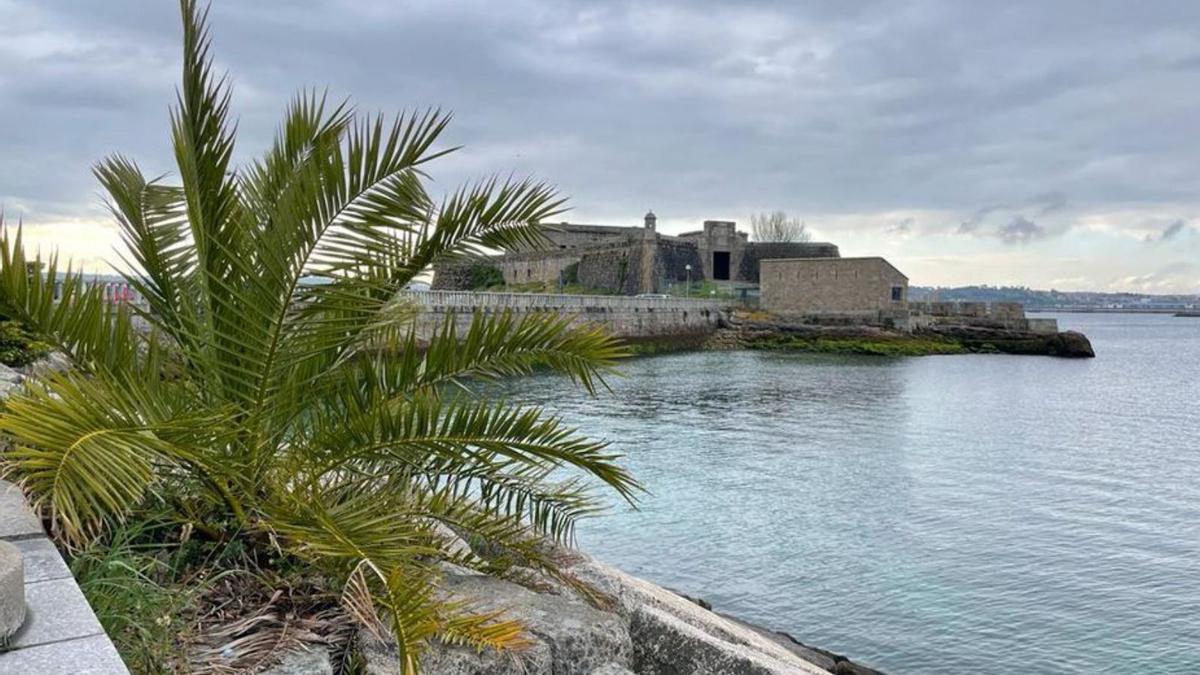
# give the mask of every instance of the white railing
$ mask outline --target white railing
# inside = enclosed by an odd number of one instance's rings
[[[687,311],[718,310],[722,304],[716,300],[669,297],[645,297],[590,295],[540,294],[457,291],[407,291],[401,294],[422,306],[431,307],[497,308],[523,309],[584,310],[589,308],[624,309],[683,310]]]

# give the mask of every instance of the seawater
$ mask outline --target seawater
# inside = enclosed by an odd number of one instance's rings
[[[1200,320],[1160,315],[1057,315],[1062,327],[1086,332],[1099,355],[1094,360],[982,355],[888,358],[746,352],[667,355],[629,361],[609,391],[592,398],[561,379],[541,376],[506,383],[506,393],[516,401],[544,406],[593,436],[609,439],[648,490],[636,510],[615,502],[611,513],[580,525],[580,544],[595,555],[641,577],[707,599],[717,607],[892,673],[1200,673]]]

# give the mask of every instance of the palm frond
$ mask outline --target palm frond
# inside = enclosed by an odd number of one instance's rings
[[[325,471],[333,471],[354,461],[392,461],[399,467],[425,468],[431,460],[455,461],[455,471],[463,471],[475,464],[493,466],[500,462],[510,462],[535,468],[573,467],[599,479],[628,500],[634,501],[640,486],[617,462],[621,455],[609,451],[607,443],[587,440],[557,418],[545,416],[539,408],[507,405],[502,402],[472,401],[462,398],[444,400],[435,396],[418,395],[392,410],[378,411],[347,424],[345,419],[316,420],[319,429],[314,433],[314,454],[325,448]]]
[[[57,254],[43,260],[39,254],[32,259],[26,258],[20,225],[14,233],[0,221],[0,312],[19,321],[54,347],[70,356],[76,365],[85,369],[121,373],[137,365],[139,350],[145,338],[133,328],[129,307],[107,301],[100,286],[88,284],[84,273],[69,269],[60,275]]]
[[[68,541],[78,542],[99,532],[109,523],[120,520],[140,501],[153,479],[156,463],[198,462],[196,448],[214,439],[210,432],[201,431],[216,418],[194,414],[180,416],[166,401],[170,399],[161,388],[151,392],[105,376],[64,373],[26,387],[21,393],[10,397],[0,418],[0,431],[11,439],[13,447],[0,455],[0,470],[17,479],[35,506],[47,508],[55,527]]]

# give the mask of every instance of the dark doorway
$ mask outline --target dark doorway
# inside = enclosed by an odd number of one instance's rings
[[[730,280],[730,252],[726,251],[715,251],[712,253],[713,259],[713,280]]]

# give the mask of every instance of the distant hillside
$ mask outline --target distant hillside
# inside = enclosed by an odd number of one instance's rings
[[[987,285],[946,288],[940,288],[915,286],[909,288],[909,299],[915,301],[934,300],[968,302],[1019,302],[1032,309],[1073,307],[1088,308],[1149,309],[1189,309],[1200,308],[1200,295],[1155,295],[1132,293],[1076,292],[1065,292],[1053,290],[1037,290],[1024,287],[995,287]]]

